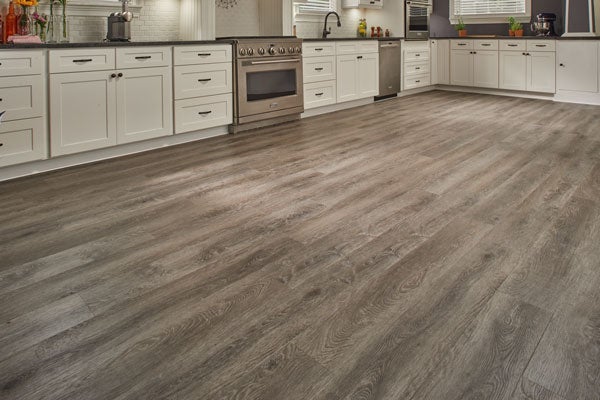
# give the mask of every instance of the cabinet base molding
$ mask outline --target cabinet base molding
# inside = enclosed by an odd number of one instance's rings
[[[458,86],[436,85],[434,88],[438,90],[461,92],[468,93],[485,94],[502,96],[515,97],[535,99],[544,100],[555,100],[554,94],[535,93],[520,91],[514,91],[498,89],[489,89],[472,87]]]
[[[343,110],[362,106],[373,103],[375,99],[372,97],[358,100],[344,102],[321,107],[310,109],[301,114],[301,118],[306,118]]]
[[[600,93],[592,93],[572,91],[559,90],[554,97],[554,100],[558,102],[562,102],[593,105],[600,105]]]
[[[100,161],[172,146],[228,134],[228,126],[221,126],[178,135],[157,138],[139,142],[135,142],[86,152],[63,156],[11,166],[0,168],[0,182],[22,177]]]

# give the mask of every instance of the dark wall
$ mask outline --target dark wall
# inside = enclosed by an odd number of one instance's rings
[[[433,0],[433,13],[431,17],[431,36],[456,36],[456,32],[450,23],[449,18],[449,0]],[[549,12],[557,15],[556,30],[559,35],[564,32],[565,0],[532,0],[532,16],[542,12]],[[581,0],[571,0],[570,30],[573,32],[588,30],[588,10],[587,1]],[[502,24],[467,24],[467,29],[469,34],[482,34],[508,35],[508,23]],[[524,23],[525,34],[531,34],[529,24]]]

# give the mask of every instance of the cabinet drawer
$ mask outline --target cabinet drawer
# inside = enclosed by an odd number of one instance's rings
[[[336,102],[336,81],[334,80],[329,81],[304,84],[304,109],[309,109],[337,103]]]
[[[407,90],[422,87],[431,85],[430,84],[430,76],[428,75],[418,75],[414,76],[405,76],[404,81],[404,89]]]
[[[501,40],[499,43],[500,50],[505,51],[525,51],[527,47],[526,45],[526,41],[524,40]]]
[[[430,54],[429,50],[405,50],[404,55],[404,62],[407,63],[414,62],[418,62],[426,60],[429,60],[430,56]]]
[[[326,81],[336,79],[336,71],[335,56],[328,56],[324,57],[319,57],[303,58],[303,68],[304,82],[306,83]]]
[[[42,51],[30,51],[10,50],[8,51],[0,52],[0,76],[11,76],[26,75],[43,74],[43,55]]]
[[[91,48],[86,49],[64,50],[51,50],[49,53],[49,67],[50,73],[77,72],[83,72],[115,69],[115,49]]]
[[[527,51],[541,51],[552,52],[556,51],[556,44],[554,40],[527,40]]]
[[[45,135],[44,125],[44,121],[42,117],[15,121],[3,122],[0,127],[0,167],[38,160],[47,158],[47,139]]]
[[[498,50],[499,46],[499,44],[497,40],[475,40],[474,43],[474,49],[477,50]]]
[[[420,75],[429,74],[430,70],[430,63],[426,61],[427,62],[406,63],[404,67],[404,72],[406,76],[416,75]]]
[[[467,40],[451,40],[451,49],[454,50],[473,50],[474,46],[474,42],[475,41],[466,39]]]
[[[374,40],[369,40],[365,41],[340,41],[336,42],[336,55],[352,54],[365,53],[373,53],[378,52],[378,41]]]
[[[175,67],[174,87],[175,95],[175,99],[182,99],[205,96],[220,94],[231,93],[233,89],[232,78],[232,63],[222,63],[220,64],[194,65]]]
[[[331,55],[336,55],[335,42],[314,42],[312,43],[303,43],[302,46],[303,57],[311,57]]]
[[[150,67],[171,66],[171,47],[125,47],[125,48],[116,48],[116,68],[120,69],[131,68]]]
[[[177,134],[231,124],[233,120],[232,113],[233,109],[232,104],[232,94],[222,94],[222,95],[203,97],[191,99],[175,100],[175,133]]]
[[[0,78],[0,111],[7,111],[1,120],[6,121],[43,116],[44,94],[43,86],[44,82],[42,75],[32,75],[34,76],[11,77]]]
[[[202,45],[200,46],[178,46],[174,47],[174,65],[182,65],[205,64],[232,62],[232,45]]]

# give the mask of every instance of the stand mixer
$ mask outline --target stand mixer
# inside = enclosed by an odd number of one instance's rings
[[[133,13],[129,11],[128,4],[129,6],[129,0],[122,0],[122,12],[113,13],[112,12],[108,18],[107,41],[131,41],[131,30],[130,23],[133,18]]]
[[[557,18],[555,14],[551,13],[541,13],[536,15],[535,20],[532,22],[531,27],[532,32],[539,36],[556,36],[554,24]]]

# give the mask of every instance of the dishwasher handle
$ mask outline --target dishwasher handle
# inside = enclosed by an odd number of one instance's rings
[[[395,48],[399,47],[399,44],[387,44],[383,45],[380,45],[380,48]]]

